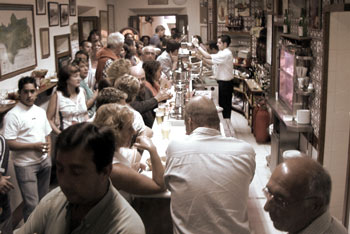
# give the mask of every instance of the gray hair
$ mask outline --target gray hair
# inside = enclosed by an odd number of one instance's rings
[[[107,47],[110,48],[115,48],[117,45],[125,43],[124,42],[124,38],[123,34],[122,34],[119,32],[115,32],[110,34],[109,35],[107,41]]]
[[[149,45],[142,48],[142,53],[143,53],[147,50],[151,50],[155,53],[156,53],[155,48],[153,45]]]
[[[330,201],[332,183],[331,182],[331,178],[329,174],[321,165],[316,162],[315,163],[319,164],[313,168],[314,169],[309,171],[310,175],[309,180],[308,186],[309,184],[309,192],[308,196],[313,196],[320,197],[323,201],[325,206],[328,206]]]

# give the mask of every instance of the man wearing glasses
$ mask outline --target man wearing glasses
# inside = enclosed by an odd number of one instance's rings
[[[330,199],[331,189],[331,179],[327,171],[317,162],[309,158],[301,157],[292,158],[279,165],[273,172],[269,181],[263,191],[267,199],[264,209],[268,212],[275,228],[282,231],[285,231],[291,234],[330,234],[334,233],[341,234],[346,234],[347,232],[340,222],[330,215],[328,208]]]

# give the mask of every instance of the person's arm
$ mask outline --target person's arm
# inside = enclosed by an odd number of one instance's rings
[[[113,165],[111,176],[112,184],[118,189],[125,191],[129,193],[141,195],[158,193],[166,190],[163,178],[164,172],[164,168],[159,157],[156,149],[154,145],[150,139],[146,137],[142,136],[137,138],[137,143],[133,144],[139,149],[148,150],[150,153],[153,171],[152,172],[152,179],[144,175],[141,175],[131,168],[119,163]]]
[[[85,93],[85,97],[87,101],[86,102],[87,109],[90,109],[94,104],[98,95],[98,90],[94,90],[96,91],[93,91],[93,96],[89,99],[87,99],[86,92]]]
[[[57,134],[59,134],[61,132],[55,124],[56,107],[57,103],[57,92],[55,92],[50,98],[46,114],[47,116],[47,118],[53,131]]]
[[[9,176],[4,176],[1,172],[0,174],[0,192],[1,194],[5,194],[9,192],[10,190],[14,189],[14,188],[13,184],[9,181],[11,177]]]
[[[14,139],[15,140],[7,140],[10,150],[16,151],[25,150],[32,150],[44,153],[47,153],[49,148],[49,144],[47,142],[43,142],[27,143],[19,142]]]

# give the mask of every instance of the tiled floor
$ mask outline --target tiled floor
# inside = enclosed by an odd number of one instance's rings
[[[248,205],[248,215],[251,227],[254,234],[276,234],[285,233],[276,230],[273,225],[267,212],[263,211],[263,207],[266,201],[266,199],[262,192],[262,189],[266,184],[271,174],[270,170],[267,166],[266,161],[266,156],[270,154],[270,144],[260,144],[256,143],[255,139],[249,127],[246,119],[242,115],[238,113],[233,111],[231,117],[231,121],[236,133],[236,138],[244,140],[252,145],[256,153],[256,169],[254,178],[250,186]]]

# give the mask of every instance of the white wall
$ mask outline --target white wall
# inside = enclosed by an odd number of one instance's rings
[[[50,27],[48,25],[48,14],[47,16],[48,9],[46,9],[46,15],[36,15],[36,9],[35,0],[1,0],[1,3],[14,4],[26,4],[33,5],[34,11],[35,33],[37,56],[37,69],[47,69],[49,70],[48,74],[52,74],[55,70],[54,42],[53,40],[54,36],[59,35],[70,33],[70,25],[78,21],[78,16],[69,16],[69,26],[62,27],[56,26]],[[50,40],[50,57],[45,59],[41,59],[40,39],[39,30],[44,27],[49,27]],[[100,1],[92,0],[77,0],[77,6],[86,6],[95,7],[95,10],[91,11],[89,16],[99,16],[99,10],[107,10],[107,0],[98,0]],[[18,80],[22,77],[31,74],[31,71],[29,71],[14,77],[10,78],[0,82],[0,89],[16,89]],[[69,0],[56,0],[55,2],[62,4],[68,4]]]
[[[189,35],[200,35],[200,0],[187,0],[185,4],[179,5],[174,4],[173,0],[168,0],[168,5],[148,5],[148,0],[115,0],[116,4],[116,29],[120,30],[123,28],[128,26],[128,22],[129,16],[141,14],[150,15],[173,14],[179,14],[188,15]]]
[[[324,166],[330,173],[332,180],[332,194],[330,206],[331,213],[342,221],[343,212],[345,188],[347,161],[348,155],[349,131],[350,91],[349,93],[350,85],[350,61],[349,57],[350,51],[350,45],[348,41],[350,37],[350,26],[348,22],[350,21],[350,12],[343,12],[339,13],[331,13],[330,27],[328,75],[327,102],[326,129],[324,161]]]

